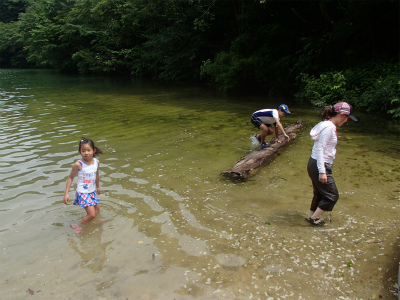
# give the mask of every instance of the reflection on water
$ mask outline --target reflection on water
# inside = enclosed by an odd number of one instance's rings
[[[339,142],[334,172],[341,198],[331,215],[331,221],[325,228],[313,228],[304,220],[312,195],[311,183],[305,172],[312,145],[308,131],[318,120],[320,112],[294,105],[290,107],[293,115],[282,120],[284,126],[303,118],[307,126],[299,135],[298,140],[247,183],[232,183],[218,175],[255,147],[251,138],[255,131],[249,120],[251,113],[257,109],[277,106],[282,100],[244,97],[226,98],[196,86],[165,86],[119,79],[67,76],[48,71],[0,70],[0,189],[1,299],[21,299],[33,294],[42,299],[318,299],[323,293],[329,299],[366,299],[380,297],[391,300],[397,292],[398,240],[398,210],[400,206],[399,127],[368,115],[356,114],[361,122],[347,124],[339,129]],[[62,201],[66,180],[72,165],[79,156],[77,149],[80,136],[91,137],[106,154],[100,156],[101,211],[93,223],[86,225],[84,232],[77,234],[70,226],[82,218],[85,210],[71,205],[65,206]]]
[[[79,239],[76,239],[70,236],[69,241],[69,246],[80,256],[81,262],[81,268],[89,268],[92,272],[96,273],[102,270],[104,264],[107,260],[106,251],[107,246],[111,244],[111,241],[104,243],[101,242],[102,230],[102,226],[97,226],[93,231],[93,228],[87,229],[85,233],[78,235]]]

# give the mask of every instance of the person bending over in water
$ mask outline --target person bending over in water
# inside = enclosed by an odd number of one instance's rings
[[[276,139],[277,143],[281,143],[278,139],[278,127],[287,139],[290,140],[290,137],[286,133],[281,123],[280,122],[280,118],[286,117],[286,114],[290,114],[289,110],[287,105],[282,104],[276,109],[265,109],[259,110],[253,113],[251,117],[251,123],[257,128],[262,130],[261,134],[256,134],[255,137],[259,142],[261,144],[261,148],[265,148],[269,146],[265,141],[266,136],[271,135],[275,132]],[[272,129],[272,124],[274,125],[274,129]]]
[[[332,165],[336,152],[335,148],[338,142],[336,126],[341,126],[350,119],[357,122],[357,119],[352,115],[353,109],[351,105],[345,102],[341,102],[325,109],[321,117],[322,121],[312,128],[310,133],[311,137],[315,141],[312,149],[312,153],[308,163],[307,170],[313,186],[313,197],[310,209],[310,216],[307,220],[313,225],[325,225],[321,217],[325,211],[331,211],[340,197],[332,174]]]
[[[94,142],[90,139],[82,138],[79,144],[79,152],[83,158],[75,162],[72,168],[72,170],[67,180],[64,198],[64,202],[67,206],[69,199],[69,190],[73,182],[75,176],[78,174],[78,181],[76,191],[75,199],[73,203],[74,205],[78,205],[82,207],[86,210],[87,215],[81,219],[81,223],[87,223],[94,219],[100,210],[99,203],[99,199],[97,195],[101,193],[99,179],[99,174],[98,170],[100,165],[99,160],[94,157],[98,154],[102,154],[104,152],[95,146]],[[83,231],[74,227],[78,231]]]

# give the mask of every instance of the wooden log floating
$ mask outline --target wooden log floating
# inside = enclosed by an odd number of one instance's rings
[[[236,180],[246,180],[253,176],[258,172],[261,167],[266,165],[270,163],[285,148],[298,137],[295,132],[301,129],[304,125],[304,121],[300,120],[293,124],[292,124],[285,128],[286,132],[290,138],[289,142],[280,132],[278,139],[281,143],[277,143],[276,138],[272,138],[269,142],[269,147],[262,149],[259,147],[253,151],[239,159],[239,161],[229,170],[222,172],[221,175],[229,179]]]

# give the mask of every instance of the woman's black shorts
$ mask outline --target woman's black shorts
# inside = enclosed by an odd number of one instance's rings
[[[313,187],[313,193],[314,193],[310,209],[311,211],[315,211],[318,207],[325,211],[332,211],[332,210],[339,198],[339,194],[332,174],[332,164],[325,163],[325,166],[327,178],[327,182],[323,183],[319,181],[319,173],[317,165],[317,160],[310,158],[308,164],[307,168],[309,176],[312,181]]]

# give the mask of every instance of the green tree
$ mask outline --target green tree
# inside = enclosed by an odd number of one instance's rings
[[[18,21],[19,14],[25,11],[25,9],[28,5],[28,1],[26,0],[4,0],[0,1],[0,22],[5,23],[13,22]]]
[[[25,59],[25,55],[23,52],[23,45],[18,29],[18,22],[14,22],[4,23],[0,22],[0,67],[5,68],[12,68],[25,67],[29,66]]]
[[[23,45],[18,28],[18,18],[20,13],[24,12],[28,4],[26,0],[2,0],[0,3],[0,67],[6,68],[17,67],[27,67],[28,65],[23,50]]]
[[[160,1],[153,1],[141,10],[140,20],[142,24],[145,24],[143,33],[144,41],[137,49],[133,56],[132,65],[132,71],[134,75],[171,80],[177,80],[198,78],[199,74],[198,70],[202,56],[201,51],[205,42],[202,35],[206,26],[205,18],[199,21],[198,17],[204,14],[202,6],[199,5],[200,1]]]
[[[121,0],[113,1],[105,0],[101,1],[83,0],[77,3],[69,15],[66,24],[73,24],[77,30],[77,37],[76,46],[77,50],[72,53],[71,59],[78,68],[80,72],[86,72],[101,73],[106,72],[129,73],[129,59],[127,59],[132,50],[140,41],[140,26],[137,18],[138,8],[135,1],[127,1]]]
[[[67,0],[62,1],[58,0],[37,0],[32,3],[20,17],[20,29],[22,33],[24,45],[28,53],[27,58],[28,62],[34,63],[40,67],[48,67],[58,69],[70,69],[70,64],[68,58],[73,50],[73,46],[69,41],[62,38],[64,31],[70,29],[64,27],[63,21],[71,7],[72,2]]]

